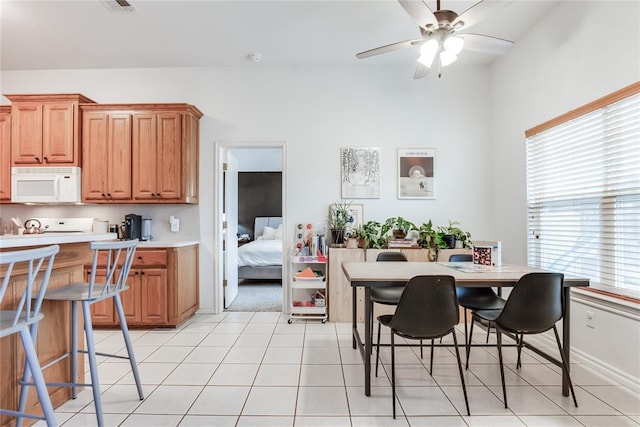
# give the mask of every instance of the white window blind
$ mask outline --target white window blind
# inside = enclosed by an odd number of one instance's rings
[[[588,277],[592,287],[640,299],[640,95],[636,89],[634,94],[543,130],[527,137],[528,263],[532,266]]]

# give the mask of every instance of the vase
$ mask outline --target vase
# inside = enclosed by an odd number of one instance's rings
[[[443,235],[442,238],[443,242],[444,242],[448,245],[448,249],[454,249],[455,247],[456,237],[453,235]]]
[[[334,247],[343,247],[344,245],[345,229],[331,229],[331,246]]]

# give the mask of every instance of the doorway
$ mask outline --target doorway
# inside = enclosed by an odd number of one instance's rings
[[[217,150],[220,169],[217,182],[216,229],[220,231],[218,240],[216,275],[216,305],[220,311],[282,311],[287,302],[286,289],[283,285],[284,269],[283,244],[285,240],[285,197],[284,144],[265,145],[233,144],[226,145],[218,144]]]

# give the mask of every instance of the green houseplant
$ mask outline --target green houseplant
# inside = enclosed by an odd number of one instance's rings
[[[344,243],[346,227],[354,221],[350,208],[351,202],[343,201],[339,201],[329,206],[328,221],[328,226],[331,231],[332,241],[332,245],[340,246]]]
[[[390,229],[391,230],[393,237],[397,239],[404,239],[410,231],[417,229],[415,225],[411,222],[407,220],[400,216],[396,217],[392,217],[387,219],[383,227],[383,235],[387,233]]]
[[[471,238],[471,234],[462,230],[459,222],[449,220],[449,224],[446,226],[439,226],[437,229],[435,238],[436,246],[441,249],[453,249],[456,245],[456,241],[462,242],[462,248],[471,248],[472,244]]]
[[[382,232],[382,224],[376,221],[369,221],[355,228],[352,234],[355,237],[359,240],[359,247],[366,249],[371,248],[383,248],[387,243],[387,237]]]
[[[431,220],[427,221],[429,222],[424,223],[417,229],[418,233],[418,237],[417,241],[418,245],[426,249],[432,249],[436,248],[436,229],[434,229],[433,224]]]

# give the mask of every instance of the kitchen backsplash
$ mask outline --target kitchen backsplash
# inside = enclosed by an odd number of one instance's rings
[[[4,219],[9,219],[13,217],[19,217],[23,222],[30,218],[47,217],[45,218],[62,217],[67,218],[90,217],[107,221],[111,224],[120,224],[126,214],[135,214],[152,219],[151,229],[153,240],[172,241],[200,240],[199,214],[198,206],[182,205],[117,205],[110,206],[98,205],[58,205],[2,205],[0,216]],[[176,233],[170,231],[170,225],[169,221],[170,215],[180,219],[180,231]]]

